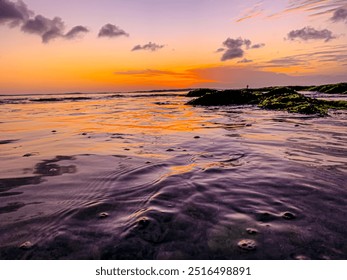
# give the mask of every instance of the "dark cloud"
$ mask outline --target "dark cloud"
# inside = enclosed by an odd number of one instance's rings
[[[241,60],[236,63],[249,63],[253,62],[253,60],[249,60],[245,58]]]
[[[20,24],[25,21],[33,14],[22,1],[12,2],[11,2],[7,0],[0,0],[0,23],[8,23],[12,26],[16,26]]]
[[[287,37],[289,40],[293,40],[298,39],[306,41],[309,40],[323,40],[326,42],[336,38],[330,30],[325,29],[321,30],[317,30],[312,27],[306,26],[308,27],[301,28],[303,29],[294,30],[288,33]]]
[[[226,50],[221,59],[221,61],[232,60],[230,59],[238,58],[242,58],[244,54],[244,51],[240,48],[231,48]]]
[[[79,34],[84,33],[88,33],[89,31],[89,29],[83,26],[77,26],[73,27],[70,31],[66,33],[64,37],[67,39],[73,39],[79,36]]]
[[[243,48],[248,49],[264,47],[264,44],[258,44],[252,45],[252,42],[248,39],[236,38],[238,39],[227,38],[223,43],[224,48],[221,48],[217,50],[217,52],[221,52],[225,51],[221,58],[221,61],[224,61],[233,59],[238,58],[242,58],[244,54],[244,52]]]
[[[41,36],[43,43],[47,43],[56,38],[72,39],[76,37],[83,32],[88,32],[88,28],[81,26],[76,26],[71,29],[68,33],[64,34],[65,26],[64,22],[61,18],[57,17],[50,19],[42,15],[37,15],[35,16],[34,12],[29,11],[26,5],[21,0],[15,3],[7,0],[0,0],[0,23],[9,22],[11,26],[16,26],[21,25],[21,29],[23,32],[37,35]]]
[[[36,34],[41,36],[44,43],[48,43],[49,41],[54,39],[58,37],[62,37],[65,26],[61,18],[57,17],[53,19],[49,19],[41,15],[37,15],[34,19],[27,20],[22,26],[21,30],[27,33]]]
[[[111,24],[107,24],[103,26],[99,32],[98,37],[108,37],[113,38],[111,37],[127,36],[128,38],[129,34],[124,31],[117,26]]]
[[[222,52],[225,51],[225,48],[218,48],[216,51],[216,53]]]
[[[223,45],[229,49],[233,49],[240,48],[244,45],[250,45],[251,43],[249,39],[244,40],[241,38],[233,39],[229,38],[223,42]]]
[[[334,11],[332,18],[331,16],[331,19],[334,23],[335,22],[341,21],[346,23],[347,25],[347,8],[342,8],[342,7]]]
[[[132,51],[146,50],[151,51],[153,52],[158,50],[164,47],[164,45],[159,45],[155,43],[149,42],[150,43],[140,46],[142,45],[137,45],[134,47],[133,47]]]
[[[251,46],[252,49],[256,49],[261,48],[265,46],[266,45],[262,43],[260,44],[255,44]]]

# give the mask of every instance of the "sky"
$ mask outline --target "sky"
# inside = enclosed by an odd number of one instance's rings
[[[341,0],[148,0],[26,0],[20,1],[0,0],[0,94],[127,91],[176,88],[210,87],[217,88],[235,88],[280,85],[312,85],[347,81],[347,0]]]

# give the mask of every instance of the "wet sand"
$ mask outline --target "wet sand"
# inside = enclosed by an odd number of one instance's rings
[[[64,95],[60,96],[0,97],[0,259],[347,259],[347,229],[345,225],[345,214],[347,210],[347,111],[330,111],[329,117],[319,118],[281,112],[262,110],[253,106],[195,107],[184,105],[189,99],[182,93],[160,93]],[[337,95],[322,96],[322,98],[345,98]]]

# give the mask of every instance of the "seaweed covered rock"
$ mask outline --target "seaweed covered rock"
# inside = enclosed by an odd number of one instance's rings
[[[315,91],[323,93],[332,93],[343,94],[347,94],[347,83],[341,83],[337,84],[330,84],[318,86],[315,86],[308,88],[308,91]]]
[[[258,104],[258,96],[254,94],[249,91],[239,90],[225,90],[223,91],[216,91],[202,96],[196,99],[192,100],[187,103],[189,105],[214,106],[227,105],[235,105]]]
[[[326,116],[329,109],[342,109],[347,110],[347,101],[334,101],[320,100],[306,96],[295,91],[293,87],[274,87],[267,92],[247,90],[229,90],[209,92],[202,96],[188,102],[187,105],[213,106],[230,105],[258,105],[260,108],[272,110],[280,110],[295,113],[315,115],[320,116]]]
[[[199,88],[201,89],[196,89],[189,91],[187,95],[185,96],[190,97],[200,97],[206,95],[204,94],[208,94],[216,92],[218,90],[203,88]]]
[[[319,104],[318,100],[311,98],[305,96],[292,90],[279,94],[279,91],[272,93],[270,92],[266,94],[264,99],[259,102],[259,107],[266,109],[277,110],[284,110],[293,113],[310,114],[327,115],[327,108]]]

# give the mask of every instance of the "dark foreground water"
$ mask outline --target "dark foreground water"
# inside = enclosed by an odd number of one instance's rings
[[[237,107],[233,106],[206,108],[185,106],[187,99],[180,93],[124,94],[0,97],[0,259],[347,259],[347,111],[330,111],[330,117],[320,118],[263,110],[250,106]],[[339,95],[325,98],[344,98]]]

